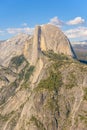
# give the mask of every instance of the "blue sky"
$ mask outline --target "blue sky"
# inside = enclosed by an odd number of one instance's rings
[[[35,25],[37,25],[49,23],[53,24],[61,28],[64,33],[72,40],[82,40],[87,39],[87,0],[0,0],[0,40],[5,39],[7,39],[21,32],[30,33],[34,30]]]

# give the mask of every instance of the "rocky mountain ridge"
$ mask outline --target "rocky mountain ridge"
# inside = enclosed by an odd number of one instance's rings
[[[72,41],[72,44],[75,45],[87,45],[87,40],[82,40],[84,41]]]
[[[37,26],[35,30],[34,35],[30,36],[27,35],[23,37],[19,36],[12,39],[3,43],[0,48],[0,77],[0,130],[86,130],[87,128],[87,98],[87,66],[72,58],[77,58],[72,47],[67,37],[56,27],[52,25],[46,25],[42,26]],[[14,50],[15,54],[12,53]]]

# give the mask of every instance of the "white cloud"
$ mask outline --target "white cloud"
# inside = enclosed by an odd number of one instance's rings
[[[57,26],[60,27],[64,24],[63,21],[59,20],[57,16],[53,17],[52,20],[51,18],[49,23]]]
[[[65,33],[67,36],[67,37],[72,39],[77,38],[87,39],[87,27],[78,27],[78,28],[67,30],[66,29]]]
[[[4,31],[0,30],[0,34],[1,33]]]
[[[85,21],[86,20],[81,17],[77,17],[72,20],[66,22],[62,21],[56,16],[54,17],[52,19],[51,18],[49,23],[55,25],[59,27],[62,27],[64,25],[76,25],[83,24]]]
[[[4,31],[2,30],[0,30],[0,35],[4,35]]]
[[[22,26],[26,27],[28,24],[27,23],[23,23]]]
[[[77,28],[66,30],[64,33],[69,37],[67,38],[74,39],[87,39],[87,27],[79,27],[79,25],[85,23],[85,19],[84,19],[81,17],[77,17],[72,20],[68,21],[63,21],[59,20],[57,16],[55,18],[54,16],[51,20],[50,18],[50,23],[59,27],[62,27],[64,25],[66,27],[70,26],[71,28],[73,24],[74,25],[78,25]]]
[[[34,30],[34,28],[24,27],[26,28],[10,28],[6,29],[9,34],[15,34],[23,32],[24,33],[32,34]]]
[[[74,18],[74,19],[67,22],[65,23],[68,25],[75,25],[84,23],[86,21],[84,19],[80,17],[78,17]]]

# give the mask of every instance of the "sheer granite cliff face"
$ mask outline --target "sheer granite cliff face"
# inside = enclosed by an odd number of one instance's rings
[[[25,34],[22,34],[7,41],[0,45],[0,130],[86,130],[87,128],[87,65],[83,64],[76,60],[76,56],[70,43],[66,36],[56,27],[48,24],[49,25],[37,26],[35,29],[34,35],[30,36]]]
[[[55,53],[60,54],[64,53],[63,54],[70,56],[74,58],[76,58],[76,56],[70,43],[67,37],[62,33],[58,27],[48,24],[47,25],[39,26],[36,27],[35,30],[33,38],[33,49],[32,53],[33,57],[32,55],[32,61],[30,62],[35,63],[35,59],[38,59],[39,55],[40,52],[43,51],[53,50],[54,52]]]
[[[52,50],[56,53],[60,53],[61,54],[62,53],[69,56],[75,57],[75,53],[74,55],[73,50],[71,47],[70,43],[68,39],[63,33],[64,32],[59,31],[61,30],[55,26],[48,24],[49,25],[45,25],[41,27],[41,32],[40,30],[41,34],[41,39],[40,37],[41,41],[41,45],[40,43],[41,47],[41,50],[45,51],[50,50]]]

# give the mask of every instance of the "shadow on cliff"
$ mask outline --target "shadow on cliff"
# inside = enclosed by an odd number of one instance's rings
[[[86,64],[87,64],[87,60],[79,60],[81,63]]]

